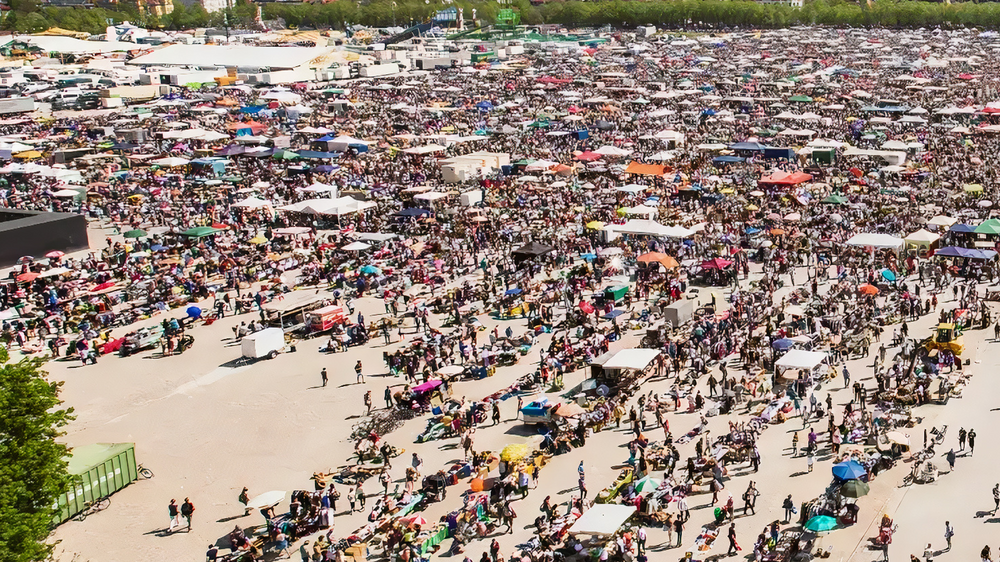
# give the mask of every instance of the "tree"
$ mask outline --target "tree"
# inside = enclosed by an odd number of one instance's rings
[[[44,542],[49,533],[56,510],[54,506],[59,495],[68,490],[70,482],[66,470],[68,448],[55,440],[64,433],[61,429],[73,419],[72,408],[64,410],[58,397],[62,383],[45,381],[40,359],[25,359],[17,363],[9,363],[6,351],[0,348],[0,472],[0,559],[9,562],[32,562],[44,559],[50,554],[52,547]]]

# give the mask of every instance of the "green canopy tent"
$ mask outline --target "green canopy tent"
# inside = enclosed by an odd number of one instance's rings
[[[223,230],[207,226],[198,226],[187,230],[181,233],[181,235],[193,238],[199,238],[213,235]]]
[[[837,194],[833,194],[821,200],[821,203],[826,203],[840,205],[844,205],[848,203],[848,199],[842,195]]]

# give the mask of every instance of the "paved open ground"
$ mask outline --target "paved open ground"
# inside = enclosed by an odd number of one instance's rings
[[[235,524],[245,527],[263,522],[257,513],[245,517],[236,497],[245,485],[252,495],[269,490],[311,489],[310,474],[343,464],[353,451],[347,436],[364,411],[362,396],[369,389],[379,407],[385,385],[403,382],[386,375],[381,353],[404,344],[382,345],[381,339],[341,354],[320,354],[321,339],[299,342],[296,352],[248,365],[237,364],[240,352],[231,328],[247,317],[229,317],[212,325],[194,327],[195,347],[179,356],[160,357],[158,350],[127,358],[104,357],[97,366],[82,367],[77,360],[49,362],[50,376],[65,381],[63,398],[78,414],[64,438],[71,446],[100,442],[135,442],[137,462],[155,471],[155,479],[139,481],[114,495],[111,508],[82,522],[70,521],[55,529],[58,559],[84,561],[201,560],[206,546],[221,540]],[[910,553],[919,555],[928,541],[937,549],[944,549],[944,520],[950,520],[956,531],[952,550],[935,556],[936,560],[974,560],[985,543],[1000,551],[1000,517],[993,515],[991,491],[1000,459],[997,434],[1000,346],[981,330],[965,335],[973,379],[961,398],[917,409],[924,423],[908,432],[919,442],[924,427],[946,423],[950,431],[940,453],[957,444],[958,427],[977,429],[977,455],[959,457],[954,473],[944,474],[935,484],[900,487],[910,463],[904,462],[873,480],[871,493],[860,501],[860,523],[822,538],[822,544],[832,546],[832,560],[877,560],[882,554],[865,548],[882,513],[889,513],[900,526],[890,552],[890,560],[906,560]],[[766,524],[781,517],[781,500],[790,492],[797,503],[816,496],[830,483],[830,459],[820,454],[815,471],[807,474],[805,457],[790,457],[791,431],[803,427],[798,417],[769,427],[761,438],[762,471],[751,475],[745,466],[732,467],[722,499],[731,492],[737,501],[751,478],[761,491],[756,514],[735,520],[743,555],[748,556],[754,538]],[[566,501],[575,490],[575,465],[584,460],[591,494],[611,482],[628,455],[624,430],[597,433],[582,450],[556,457],[541,472],[539,484],[518,507],[517,532],[498,537],[506,555],[533,534],[531,523],[544,496]],[[390,443],[421,454],[427,471],[445,467],[462,454],[455,439],[416,444],[413,439],[425,428],[425,418],[416,418],[387,437]],[[650,530],[651,560],[677,560],[692,544],[696,528],[711,519],[710,493],[691,497],[692,519],[685,534],[684,548],[667,548],[665,532]],[[456,384],[454,394],[477,400],[536,368],[538,345],[515,366],[498,369],[495,377]],[[500,450],[504,444],[527,439],[519,421],[508,421],[478,431],[476,449]],[[191,532],[166,533],[168,500],[190,497],[197,508]],[[346,514],[344,500],[334,523],[339,537],[361,526],[367,513]],[[447,501],[432,505],[423,516],[432,521],[457,506],[464,483],[450,489]],[[696,415],[673,413],[667,415],[676,437],[699,423]],[[869,359],[849,362],[853,377],[874,386]],[[384,309],[378,299],[362,299],[355,304],[368,319],[379,318]],[[834,402],[843,404],[851,397],[838,378],[817,394],[833,393]],[[670,380],[648,380],[637,394],[669,390]],[[910,335],[927,334],[935,314],[910,324]],[[709,422],[713,435],[726,431],[727,417],[712,417]],[[361,359],[368,382],[355,385],[353,364]],[[490,540],[470,544],[465,552],[476,561]],[[615,346],[635,347],[641,332],[635,330]],[[514,417],[515,404],[511,400],[501,405],[505,421]],[[319,372],[325,366],[331,374],[329,387],[321,388]],[[405,463],[396,462],[390,474],[401,482]],[[566,377],[569,389],[586,375],[582,370]],[[679,446],[682,460],[693,454],[694,442]],[[725,555],[724,540],[709,555]],[[376,494],[377,482],[369,481],[366,491]],[[499,322],[483,316],[488,329]],[[517,332],[524,321],[510,321]]]

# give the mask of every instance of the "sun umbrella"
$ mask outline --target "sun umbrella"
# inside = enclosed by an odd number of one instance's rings
[[[603,227],[605,224],[604,222],[594,220],[596,221],[591,221],[585,224],[586,228],[593,230],[597,230]]]
[[[139,229],[135,229],[126,232],[122,235],[126,238],[139,238],[146,237],[147,235],[146,231]]]
[[[594,306],[590,303],[586,301],[581,301],[578,306],[579,306],[580,310],[586,314],[592,314],[595,310]]]
[[[191,306],[186,309],[186,313],[190,318],[197,319],[201,317],[202,313],[202,309],[196,306]]]
[[[818,532],[830,531],[836,527],[837,523],[835,518],[828,516],[816,516],[807,521],[804,528],[811,531]]]
[[[408,526],[412,527],[419,526],[422,528],[426,527],[428,525],[428,521],[421,516],[417,515],[407,520]]]
[[[269,491],[250,499],[246,506],[247,508],[256,509],[271,507],[276,505],[284,500],[286,495],[286,491]]]
[[[896,274],[892,271],[888,269],[882,269],[881,272],[881,276],[888,281],[893,282],[897,280]]]
[[[873,285],[867,284],[860,285],[858,290],[862,293],[868,295],[875,295],[879,294],[879,289]]]
[[[360,268],[360,273],[367,275],[376,275],[381,273],[381,270],[377,267],[373,265],[365,265]]]
[[[256,236],[249,240],[249,243],[257,245],[266,243],[267,242],[267,238],[260,234],[256,235]]]
[[[784,351],[792,347],[796,343],[794,340],[786,338],[780,338],[782,339],[775,340],[772,344],[772,348],[779,351]]]
[[[28,282],[32,281],[38,277],[40,273],[32,272],[27,272],[21,274],[16,277],[16,280],[20,282]]]
[[[640,493],[645,492],[650,492],[656,490],[660,486],[660,482],[650,476],[646,476],[641,479],[635,484],[635,491]]]
[[[727,267],[733,263],[732,261],[720,258],[715,258],[708,260],[704,261],[700,266],[704,269],[717,269],[721,270]]]
[[[562,404],[556,409],[555,414],[561,417],[573,417],[585,413],[585,411],[582,407],[575,403],[565,403],[567,404]]]
[[[45,256],[47,258],[59,258],[65,255],[65,253],[61,251],[56,250],[46,253]]]
[[[665,254],[658,252],[649,252],[642,255],[637,258],[637,262],[644,263],[661,262],[665,258],[670,257]]]
[[[859,480],[852,480],[847,482],[840,488],[840,492],[843,497],[854,498],[859,498],[865,496],[869,493],[870,489],[869,485]]]
[[[851,480],[858,479],[867,474],[865,468],[855,461],[851,460],[849,461],[837,464],[832,467],[832,473],[834,477],[843,480]]]

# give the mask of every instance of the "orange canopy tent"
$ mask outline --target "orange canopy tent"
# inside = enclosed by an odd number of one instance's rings
[[[668,168],[663,165],[649,164],[645,164],[633,161],[629,164],[625,170],[625,173],[643,175],[661,176],[665,174]]]

